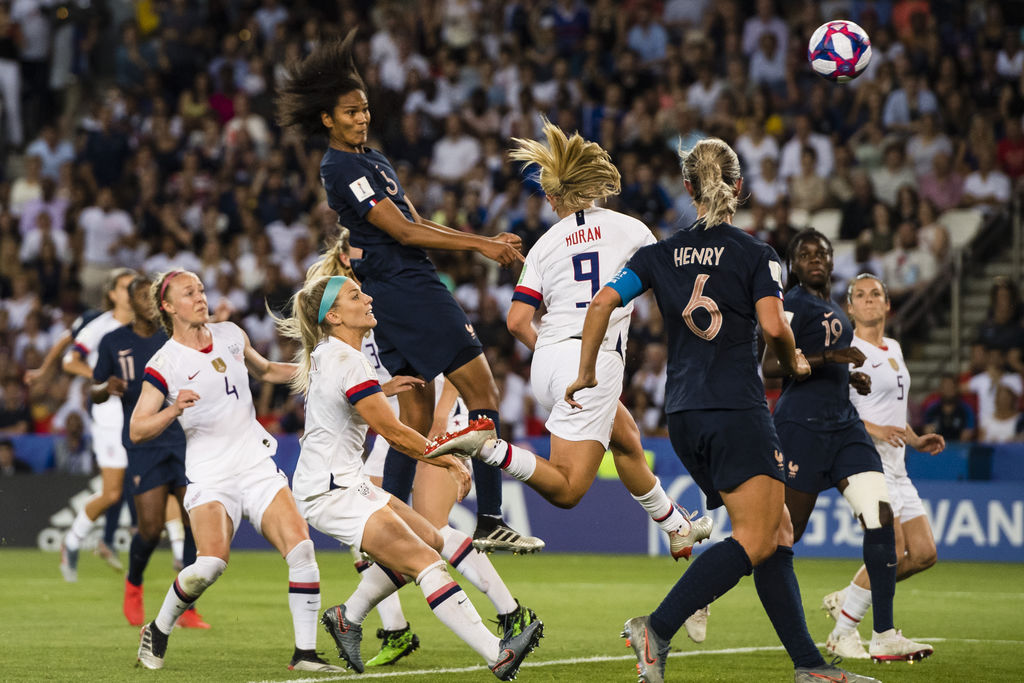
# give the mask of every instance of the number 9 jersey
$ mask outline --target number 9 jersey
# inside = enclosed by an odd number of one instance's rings
[[[617,290],[624,304],[648,289],[652,289],[663,316],[669,343],[665,411],[743,409],[766,405],[764,387],[757,370],[756,301],[768,297],[782,298],[782,266],[773,249],[735,226],[722,224],[705,229],[703,223],[696,223],[664,240],[640,249],[608,286]]]
[[[173,404],[182,389],[195,391],[200,396],[195,405],[186,409],[178,419],[186,436],[186,476],[190,483],[210,484],[230,479],[276,453],[276,441],[257,420],[249,385],[249,375],[244,361],[245,335],[238,326],[230,322],[206,324],[212,336],[211,346],[201,350],[193,349],[171,339],[146,364],[143,380],[153,385]]]

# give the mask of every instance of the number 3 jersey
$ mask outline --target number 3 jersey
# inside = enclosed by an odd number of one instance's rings
[[[883,346],[877,346],[855,335],[850,346],[858,348],[865,354],[866,360],[860,368],[851,368],[851,372],[863,372],[871,378],[871,392],[866,396],[862,396],[853,389],[849,390],[850,399],[862,420],[885,426],[905,427],[907,423],[907,398],[910,387],[910,376],[905,364],[900,344],[892,338],[883,337]],[[887,442],[872,439],[881,458],[887,475],[906,476],[905,446],[896,447]]]
[[[186,476],[190,482],[212,483],[227,480],[276,453],[276,441],[257,421],[249,384],[249,376],[244,360],[245,337],[241,329],[232,322],[206,324],[213,341],[206,349],[196,350],[171,339],[151,358],[145,369],[144,379],[162,392],[172,405],[181,390],[187,389],[198,393],[199,399],[178,417],[186,437]]]
[[[588,305],[601,286],[620,270],[628,258],[641,247],[655,242],[654,236],[642,222],[617,212],[601,208],[591,208],[571,214],[555,224],[540,237],[527,256],[513,299],[538,308],[543,303],[546,310],[541,320],[536,347],[542,347],[581,335]],[[612,313],[603,347],[616,350],[624,349],[632,307],[631,303]]]
[[[671,237],[639,250],[609,285],[619,293],[625,304],[647,289],[652,289],[663,316],[669,345],[665,411],[745,409],[766,404],[764,388],[757,370],[756,301],[768,297],[782,298],[782,266],[771,247],[734,226],[722,223],[707,229],[700,223],[678,231]]]

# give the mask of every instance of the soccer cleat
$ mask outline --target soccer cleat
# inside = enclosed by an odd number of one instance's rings
[[[507,632],[500,642],[497,662],[490,670],[499,680],[506,681],[514,679],[523,660],[534,650],[543,634],[543,624],[539,621],[532,621],[518,636]]]
[[[637,658],[638,681],[645,683],[663,683],[666,662],[670,647],[670,643],[661,639],[649,628],[649,616],[641,616],[630,619],[625,623],[621,636],[626,639],[627,646],[632,647]]]
[[[482,515],[478,517],[477,527],[474,532],[473,541],[474,548],[482,552],[508,551],[514,554],[522,554],[538,552],[544,548],[545,544],[541,539],[530,536],[523,536],[506,524],[499,518]]]
[[[360,625],[349,622],[345,615],[345,605],[341,604],[327,609],[321,617],[321,623],[334,640],[340,657],[346,660],[349,666],[358,673],[363,673],[365,669],[360,650],[362,637],[362,629]]]
[[[177,619],[176,626],[184,628],[201,629],[210,629],[211,627],[192,606]]]
[[[126,579],[125,584],[125,591],[123,605],[123,612],[130,625],[135,626],[142,626],[144,621],[143,588],[141,584],[137,586],[133,584]]]
[[[425,458],[435,458],[448,454],[452,454],[462,457],[469,457],[477,454],[481,449],[486,441],[496,438],[496,430],[493,421],[488,418],[480,418],[469,422],[468,426],[459,431],[449,432],[428,441],[424,454]]]
[[[62,541],[60,552],[60,569],[64,579],[67,582],[77,582],[78,575],[77,570],[79,551],[68,549]]]
[[[901,631],[894,628],[882,633],[873,633],[868,651],[871,659],[877,662],[903,661],[914,662],[925,658],[933,654],[933,647],[927,644],[916,642],[904,637]]]
[[[846,597],[847,588],[829,594],[824,597],[822,603],[822,609],[827,612],[828,616],[838,623]]]
[[[698,610],[687,619],[684,623],[685,630],[689,638],[695,643],[702,643],[706,638],[708,616],[710,611],[708,606]]]
[[[292,658],[288,666],[288,670],[328,673],[339,673],[344,671],[343,668],[329,663],[323,659],[313,650],[300,650],[296,648]]]
[[[714,523],[711,517],[704,516],[694,521],[695,512],[691,513],[681,510],[690,522],[690,529],[685,535],[674,531],[669,534],[669,542],[671,555],[676,561],[681,557],[689,559],[691,555],[693,546],[709,538],[713,530]]]
[[[366,667],[386,666],[395,664],[400,659],[410,654],[420,647],[420,642],[418,636],[412,632],[409,624],[403,629],[390,631],[379,628],[376,633],[377,638],[383,640],[379,653],[365,663]]]
[[[97,543],[93,553],[102,559],[114,570],[118,572],[123,572],[124,568],[116,553],[104,542],[100,539]]]
[[[858,631],[854,630],[841,632],[837,626],[830,634],[826,642],[825,649],[830,653],[846,659],[869,659],[870,657],[859,637]]]
[[[505,637],[518,635],[524,631],[529,624],[538,621],[536,614],[533,610],[523,606],[516,600],[517,608],[511,612],[506,614],[498,614],[497,619],[498,626],[497,629],[498,634]]]
[[[867,676],[856,674],[836,667],[841,658],[836,658],[829,664],[818,667],[799,667],[795,669],[794,676],[795,683],[882,683],[877,679]]]
[[[137,655],[137,665],[141,665],[149,669],[162,669],[168,641],[168,636],[159,631],[153,621],[141,628],[140,635],[140,643]]]

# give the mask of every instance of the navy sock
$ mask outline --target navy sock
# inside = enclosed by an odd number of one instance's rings
[[[891,525],[875,529],[869,529],[864,532],[863,549],[864,564],[871,584],[873,623],[874,632],[881,633],[894,628],[893,611],[893,601],[895,590],[897,562],[895,547],[894,530]]]
[[[127,575],[128,582],[136,586],[142,585],[143,580],[143,573],[151,557],[159,542],[159,537],[155,540],[149,540],[145,539],[137,532],[132,538],[129,553],[129,563]]]
[[[197,554],[197,551],[194,537],[190,525],[185,525],[184,530],[185,534],[182,557],[182,564],[187,567],[195,562]]]
[[[728,537],[700,554],[676,583],[658,607],[650,616],[650,626],[658,636],[669,642],[686,619],[699,609],[709,604],[735,586],[743,576],[750,574],[752,569],[751,563],[743,547],[733,537]]]
[[[817,667],[826,664],[808,632],[798,583],[793,567],[793,552],[791,547],[778,546],[776,552],[753,570],[754,582],[761,602],[779,638],[796,667]]]
[[[501,472],[499,468],[473,458],[473,470],[477,499],[477,515],[501,516],[502,497],[501,482]],[[499,437],[501,433],[499,416],[497,411],[481,409],[469,409],[469,419],[489,418],[494,422],[496,431]]]
[[[382,480],[382,488],[400,501],[408,502],[412,491],[417,462],[416,460],[393,448],[389,448],[386,455],[385,464]]]
[[[103,540],[105,544],[113,550],[115,541],[115,535],[118,528],[121,510],[124,503],[124,497],[105,511],[105,520]]]

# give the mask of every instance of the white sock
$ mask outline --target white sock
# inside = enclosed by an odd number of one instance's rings
[[[174,559],[179,562],[183,561],[183,554],[185,535],[183,521],[179,518],[166,521],[165,526],[172,551]]]
[[[456,569],[476,588],[486,594],[500,614],[507,614],[516,610],[518,605],[487,556],[473,548],[471,537],[447,525],[440,529],[444,543],[442,555]]]
[[[846,589],[846,596],[836,626],[837,630],[844,632],[856,630],[859,624],[866,614],[872,603],[871,591],[860,587],[851,582],[850,586]]]
[[[657,477],[654,487],[646,493],[640,496],[632,496],[644,508],[655,522],[667,533],[673,532],[688,533],[690,528],[690,522],[678,509],[667,495],[661,485]]]
[[[311,540],[307,539],[297,544],[286,556],[285,560],[289,568],[289,608],[292,615],[296,649],[313,650],[316,646],[316,636],[318,617],[321,604],[319,569],[315,558],[314,545]]]
[[[416,579],[432,611],[443,623],[483,658],[490,668],[496,664],[499,651],[499,639],[484,626],[480,617],[468,597],[448,573],[442,560],[427,567]]]
[[[226,568],[227,564],[219,558],[208,556],[199,556],[194,563],[184,568],[177,576],[167,593],[155,621],[157,628],[163,633],[169,635],[181,614],[193,604],[206,589],[216,581]]]
[[[381,627],[387,631],[398,631],[408,627],[408,622],[404,615],[401,604],[399,593],[395,591],[377,603],[376,608],[381,620]]]
[[[71,551],[79,550],[83,541],[91,530],[94,524],[94,520],[89,519],[84,506],[77,514],[64,540],[65,547]]]
[[[497,439],[486,442],[480,453],[483,460],[489,464],[496,466],[518,480],[525,482],[531,478],[536,468],[536,455],[527,450],[511,444],[502,439]]]
[[[378,563],[374,563],[360,572],[360,581],[355,591],[344,603],[346,610],[346,619],[357,625],[362,623],[368,613],[384,598],[394,593],[407,582],[406,577],[391,570]]]

